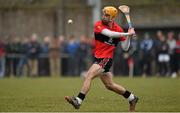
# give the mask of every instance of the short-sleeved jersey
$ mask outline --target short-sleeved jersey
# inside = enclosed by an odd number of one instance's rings
[[[119,32],[123,32],[123,30],[117,23],[113,22],[113,25],[111,29],[109,26],[103,24],[101,20],[97,22],[96,21],[94,28],[95,43],[94,52],[94,56],[97,58],[112,58],[114,53],[115,48],[120,41],[123,41],[127,39],[124,37],[115,38],[111,38],[107,36],[106,36],[101,33],[104,28],[105,30],[105,28],[110,30],[113,31]]]

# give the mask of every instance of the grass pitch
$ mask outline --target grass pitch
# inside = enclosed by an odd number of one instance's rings
[[[64,96],[69,95],[77,95],[81,86],[83,80],[80,78],[69,78],[71,77],[63,78],[61,77],[57,78],[53,77],[51,78],[8,78],[0,79],[0,112],[27,112],[25,111],[32,112],[40,112],[38,111],[45,112],[72,112],[77,111],[81,112],[86,111],[95,112],[115,112],[128,111],[128,104],[127,100],[116,94],[110,91],[106,90],[99,78],[97,78],[93,81],[91,89],[81,107],[79,110],[76,110],[64,100]],[[137,105],[137,111],[142,111],[140,112],[149,111],[155,112],[164,111],[168,112],[175,111],[180,111],[180,79],[160,78],[133,78],[115,77],[113,80],[117,83],[122,85],[140,97],[140,101]]]

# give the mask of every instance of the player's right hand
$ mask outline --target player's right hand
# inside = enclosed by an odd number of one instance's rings
[[[128,32],[130,35],[131,36],[135,35],[136,34],[134,30],[134,28],[130,28],[129,27]]]

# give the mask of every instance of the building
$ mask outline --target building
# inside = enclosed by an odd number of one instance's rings
[[[56,37],[60,35],[64,35],[68,37],[69,35],[73,34],[77,37],[83,34],[88,36],[92,36],[93,26],[94,21],[100,18],[101,8],[107,5],[112,5],[117,7],[123,4],[129,5],[131,8],[131,18],[133,25],[137,30],[138,34],[140,34],[147,30],[153,32],[158,29],[162,29],[166,31],[171,30],[178,32],[180,28],[180,14],[179,16],[180,8],[180,1],[178,0],[134,0],[136,1],[128,0],[0,0],[0,36],[3,37],[14,36],[18,36],[22,38],[25,37],[29,37],[31,34],[36,33],[41,37],[47,36]],[[128,27],[125,20],[123,15],[121,13],[116,20],[120,24],[125,28]],[[74,21],[73,24],[67,24],[67,19],[71,19]]]

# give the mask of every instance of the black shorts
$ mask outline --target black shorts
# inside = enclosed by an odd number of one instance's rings
[[[104,72],[109,72],[110,69],[112,65],[112,58],[95,58],[95,62],[93,63],[98,64],[104,69]]]

